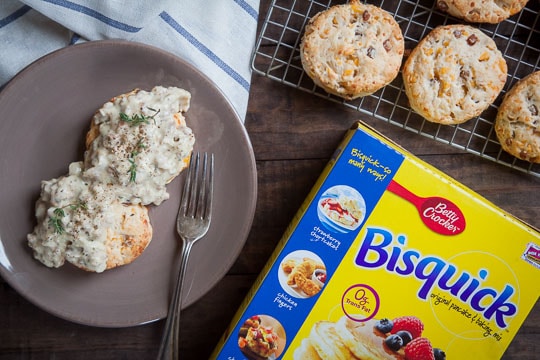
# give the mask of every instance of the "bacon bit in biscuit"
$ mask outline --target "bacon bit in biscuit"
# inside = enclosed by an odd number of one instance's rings
[[[371,15],[368,11],[364,11],[363,16],[362,14],[362,18],[364,21],[368,21],[370,19]]]
[[[384,41],[383,44],[384,49],[388,52],[392,49],[392,44],[390,40],[388,39]]]
[[[488,52],[483,52],[479,58],[478,60],[480,61],[480,62],[489,60],[490,57]]]
[[[477,36],[474,34],[470,35],[467,39],[467,44],[471,46],[473,46],[478,40]]]
[[[437,7],[441,10],[445,12],[447,11],[449,7],[448,6],[446,2],[444,1],[440,1],[437,3]]]

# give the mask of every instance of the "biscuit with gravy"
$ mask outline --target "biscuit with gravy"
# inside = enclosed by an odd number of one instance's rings
[[[141,205],[123,204],[115,199],[113,189],[105,184],[88,182],[81,177],[81,163],[72,163],[68,175],[42,182],[42,190],[35,209],[37,223],[33,232],[27,236],[29,245],[33,250],[34,257],[48,267],[60,267],[67,261],[77,267],[90,272],[99,272],[130,263],[140,256],[152,239],[152,229],[147,208]]]
[[[86,271],[100,272],[131,263],[142,254],[152,240],[152,229],[146,205],[153,203],[157,206],[168,197],[165,186],[187,166],[195,139],[182,114],[189,108],[190,93],[180,88],[156,86],[151,91],[135,90],[115,97],[106,103],[94,114],[90,128],[86,136],[86,149],[83,161],[70,164],[68,175],[42,182],[41,193],[35,208],[37,223],[32,233],[27,235],[28,245],[32,248],[34,257],[48,267],[60,267],[66,261]]]
[[[186,123],[183,114],[189,109],[191,94],[182,88],[157,86],[148,91],[138,89],[115,97],[100,107],[93,116],[90,128],[86,136],[86,150],[84,156],[85,174],[91,181],[99,181],[122,186],[125,190],[121,196],[123,202],[158,205],[169,197],[165,186],[186,168],[194,145],[194,135]]]

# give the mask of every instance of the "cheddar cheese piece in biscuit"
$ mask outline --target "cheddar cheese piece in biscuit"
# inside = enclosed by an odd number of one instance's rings
[[[471,26],[459,25],[440,26],[431,31],[412,51],[405,63],[402,71],[405,91],[412,109],[429,121],[442,124],[459,124],[481,114],[497,97],[505,84],[507,75],[507,65],[501,53],[498,49],[494,41],[480,30]]]
[[[300,47],[301,62],[305,71],[315,84],[321,87],[329,93],[348,99],[352,99],[372,94],[392,81],[398,74],[404,51],[404,40],[400,27],[391,15],[381,8],[368,4],[364,4],[357,0],[352,0],[348,4],[336,5],[315,15],[306,26]]]
[[[507,152],[520,159],[534,163],[540,163],[540,71],[536,71],[517,82],[506,94],[498,110],[495,125],[496,134],[503,149]]]

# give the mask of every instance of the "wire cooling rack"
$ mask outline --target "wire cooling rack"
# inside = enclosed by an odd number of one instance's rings
[[[270,6],[257,41],[252,61],[252,67],[255,72],[274,80],[355,109],[361,112],[411,131],[532,175],[540,177],[540,164],[534,164],[520,160],[503,151],[497,139],[493,126],[498,107],[505,92],[520,79],[533,72],[540,69],[540,1],[530,0],[528,4],[521,12],[498,24],[472,24],[493,38],[508,64],[508,78],[504,88],[497,100],[478,117],[459,125],[439,125],[427,121],[410,109],[404,90],[401,74],[390,84],[370,96],[348,101],[327,93],[315,85],[303,70],[300,59],[299,46],[304,28],[309,19],[317,13],[343,1],[291,0],[274,0]],[[404,35],[406,51],[411,49],[436,26],[461,22],[436,9],[435,0],[400,1],[370,0],[369,3],[379,6],[392,14],[400,26]]]

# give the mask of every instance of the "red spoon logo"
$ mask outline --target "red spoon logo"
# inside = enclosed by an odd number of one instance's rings
[[[423,198],[414,194],[393,180],[392,180],[387,189],[397,195],[410,202],[416,207],[423,222],[428,228],[437,233],[444,235],[457,235],[464,231],[466,224],[465,217],[459,208],[449,200],[441,197],[429,197]]]

